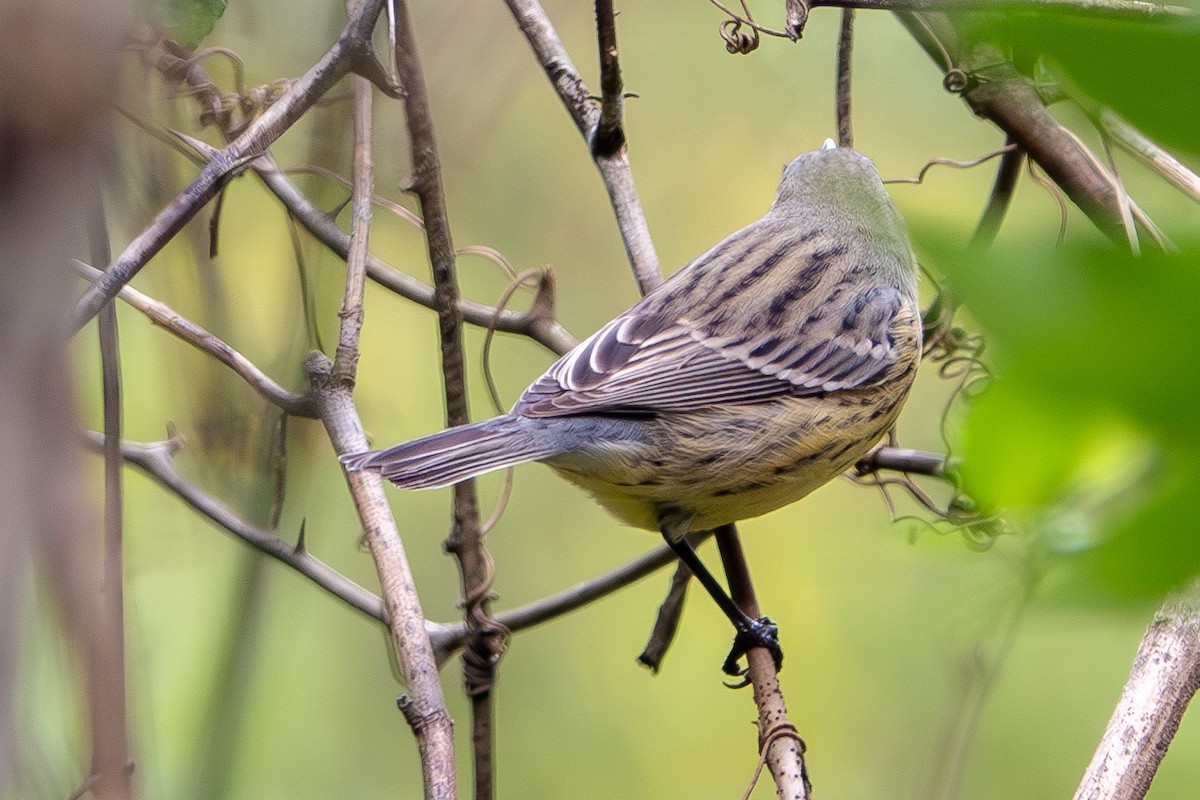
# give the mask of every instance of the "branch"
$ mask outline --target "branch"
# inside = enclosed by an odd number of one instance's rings
[[[517,632],[566,614],[623,588],[678,560],[674,552],[664,544],[641,556],[608,572],[558,593],[517,608],[497,613],[496,620],[512,631]],[[465,626],[440,626],[434,637],[438,652],[439,664],[449,658],[453,651],[462,646],[467,634]],[[692,539],[693,544],[698,544],[711,534],[706,532]]]
[[[456,305],[464,320],[474,325],[527,336],[555,353],[562,354],[575,345],[574,339],[544,306],[536,304],[528,312],[502,311],[497,315],[494,307],[459,298]],[[342,258],[348,257],[349,236],[327,215],[315,206],[278,167],[268,155],[255,163],[253,169],[295,218],[324,245]],[[368,253],[367,260],[367,275],[378,284],[403,297],[431,309],[436,309],[435,289]]]
[[[126,285],[118,292],[118,297],[145,315],[153,323],[162,327],[183,341],[212,356],[231,369],[266,400],[292,415],[312,418],[316,417],[315,405],[310,396],[290,391],[277,383],[221,338],[183,317],[166,305]],[[87,280],[96,281],[103,272],[76,260],[74,266]]]
[[[1144,797],[1175,733],[1186,707],[1200,686],[1200,588],[1195,585],[1182,597],[1170,600],[1160,609],[1139,647],[1132,671],[1096,752],[1075,795],[1075,800],[1139,800]]]
[[[597,37],[600,59],[601,85],[601,114],[590,140],[590,149],[594,158],[605,158],[616,154],[625,147],[626,141],[623,125],[623,86],[619,64],[615,25],[615,17],[612,0],[596,0]]]
[[[1125,150],[1159,173],[1166,180],[1196,202],[1200,203],[1200,177],[1136,128],[1110,109],[1101,107],[1098,112],[1098,121],[1103,131],[1109,134],[1115,142]]]
[[[836,107],[836,117],[839,147],[853,148],[853,137],[851,121],[851,61],[853,37],[854,9],[846,8],[842,13],[837,56]]]
[[[547,15],[537,0],[505,0],[519,27],[585,141],[591,141],[592,133],[599,125],[601,113],[592,103],[591,95],[565,49]],[[647,293],[661,282],[658,260],[636,192],[625,149],[594,159],[607,189],[629,260],[642,293]]]
[[[335,597],[368,616],[386,623],[388,617],[382,600],[313,556],[303,547],[303,542],[293,545],[271,532],[244,521],[218,500],[181,476],[171,458],[181,445],[181,440],[174,439],[151,444],[121,442],[121,458],[140,469],[162,487],[170,491],[203,516],[251,546],[292,568]],[[87,430],[84,442],[96,452],[103,452],[103,435]]]
[[[764,647],[753,647],[746,654],[747,666],[746,681],[753,686],[754,699],[758,712],[757,726],[759,752],[775,780],[778,797],[805,800],[811,797],[811,788],[804,759],[805,745],[789,718],[772,654]],[[747,615],[756,620],[762,616],[735,526],[730,524],[717,529],[716,535],[732,598]]]
[[[371,30],[384,0],[364,0],[353,15],[330,50],[237,138],[206,163],[198,175],[126,248],[106,271],[104,277],[87,290],[76,305],[72,325],[76,331],[84,325],[131,280],[168,241],[219,192],[231,177],[265,152],[267,147],[293,124],[338,80],[352,67],[355,59],[369,47]]]
[[[934,453],[882,445],[873,449],[856,464],[855,469],[858,474],[863,475],[878,471],[883,469],[939,477],[943,476],[947,467],[945,456]]]
[[[469,423],[464,349],[454,248],[447,213],[437,144],[424,76],[405,0],[394,0],[393,30],[396,47],[396,72],[407,93],[404,105],[413,165],[411,188],[418,196],[432,270],[441,346],[441,361],[448,425],[455,426]],[[470,635],[463,656],[465,690],[472,703],[472,735],[476,800],[491,800],[494,796],[494,705],[491,698],[497,666],[504,651],[508,631],[493,620],[489,609],[492,580],[492,559],[485,546],[481,529],[475,481],[467,480],[453,486],[453,525],[443,547],[455,556],[460,568],[464,617]]]
[[[1161,4],[1136,0],[811,0],[810,7],[829,7],[899,11],[1004,11],[1009,12],[1051,10],[1068,12],[1093,18],[1113,17],[1127,19],[1195,18],[1195,10],[1185,6]]]
[[[379,577],[388,616],[392,642],[403,681],[410,693],[397,702],[414,733],[419,751],[426,800],[452,800],[457,795],[453,740],[453,724],[446,707],[433,650],[404,546],[384,494],[381,478],[375,473],[354,472],[345,475]],[[315,351],[305,362],[321,419],[337,454],[360,452],[369,448],[368,443],[347,386],[330,381],[331,361],[323,354]]]
[[[957,21],[944,14],[899,12],[897,17],[947,75],[946,87],[959,93],[976,114],[993,122],[1054,180],[1104,234],[1118,244],[1126,241],[1119,188],[1087,148],[1049,113],[1032,84],[991,44],[963,40]]]

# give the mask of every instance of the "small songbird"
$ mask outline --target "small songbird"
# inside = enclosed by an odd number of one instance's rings
[[[660,532],[732,620],[738,633],[724,669],[738,675],[737,661],[750,646],[766,645],[780,661],[775,627],[766,617],[755,620],[741,612],[698,559],[684,535],[763,514],[798,500],[852,466],[892,427],[915,376],[921,351],[921,320],[917,292],[917,264],[902,220],[869,158],[827,140],[822,149],[801,154],[785,167],[774,203],[764,217],[718,243],[558,360],[526,390],[509,413],[382,450],[343,456],[348,470],[376,470],[400,488],[439,488],[525,461],[541,461],[586,490],[623,523]]]

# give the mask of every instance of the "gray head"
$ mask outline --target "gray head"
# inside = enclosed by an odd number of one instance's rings
[[[828,138],[822,148],[799,155],[785,167],[770,214],[797,217],[879,241],[909,251],[909,243],[904,221],[892,202],[872,161],[852,148],[839,147]]]

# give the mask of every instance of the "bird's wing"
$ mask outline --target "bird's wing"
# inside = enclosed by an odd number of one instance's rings
[[[724,403],[760,401],[785,395],[802,396],[870,386],[880,381],[898,358],[897,325],[914,323],[903,311],[907,299],[894,287],[877,286],[861,289],[844,300],[810,305],[810,313],[792,321],[787,330],[758,319],[746,319],[736,335],[720,335],[686,319],[670,319],[637,307],[616,318],[559,360],[523,394],[512,411],[526,416],[541,417],[586,413],[645,413],[686,411]]]

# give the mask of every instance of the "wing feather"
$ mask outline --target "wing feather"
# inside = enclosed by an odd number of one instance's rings
[[[756,402],[784,396],[812,395],[869,386],[882,380],[897,358],[897,325],[915,325],[915,309],[900,291],[887,285],[861,289],[844,303],[842,314],[829,314],[825,304],[812,302],[810,313],[788,332],[751,318],[736,334],[717,333],[686,319],[669,319],[658,312],[637,306],[612,321],[557,362],[521,396],[513,411],[532,417],[593,413],[647,413],[688,411],[729,402]]]

